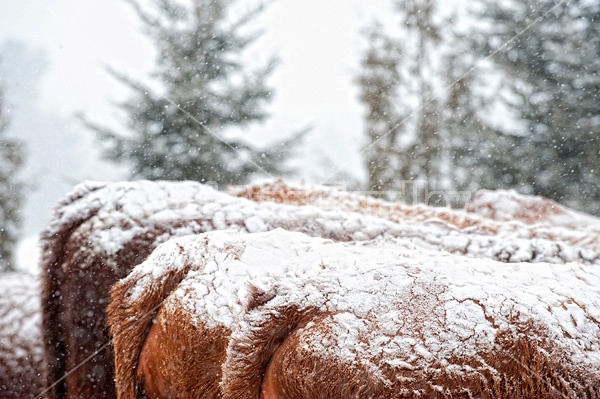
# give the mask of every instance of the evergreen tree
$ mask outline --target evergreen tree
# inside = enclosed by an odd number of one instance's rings
[[[474,159],[482,149],[475,144],[480,143],[482,131],[489,136],[496,134],[478,116],[471,88],[471,79],[462,78],[470,66],[463,58],[468,49],[459,47],[461,37],[451,29],[456,23],[447,15],[441,15],[436,2],[429,0],[393,1],[401,21],[397,39],[375,40],[384,36],[379,25],[368,36],[369,46],[362,61],[362,70],[358,80],[361,88],[361,100],[367,108],[366,122],[368,141],[366,155],[370,190],[400,190],[408,202],[422,201],[459,206],[463,199],[457,196],[442,198],[429,196],[432,191],[453,191],[471,189],[484,177],[482,173],[474,175],[470,172],[476,167],[484,170],[486,165],[475,165]]]
[[[494,59],[505,75],[506,85],[522,100],[509,106],[514,106],[527,126],[517,145],[510,146],[506,153],[497,153],[494,161],[503,165],[513,161],[513,166],[505,171],[512,186],[521,190],[545,196],[590,213],[600,214],[600,39],[600,1],[573,0],[556,6],[556,2],[549,0],[490,2],[485,9],[491,31],[481,32],[479,50],[484,54],[491,52],[502,43],[526,29],[506,50],[497,53]]]
[[[249,73],[242,63],[241,54],[258,36],[242,32],[263,8],[257,8],[232,23],[230,10],[236,0],[192,0],[192,4],[185,5],[175,0],[154,0],[152,10],[147,10],[135,1],[131,2],[158,50],[156,79],[164,89],[163,93],[114,71],[114,75],[133,90],[134,96],[119,106],[127,116],[127,125],[132,135],[118,134],[112,130],[87,121],[87,125],[99,132],[107,147],[104,155],[109,159],[131,165],[133,176],[151,179],[214,181],[221,183],[240,183],[256,172],[279,173],[284,156],[296,140],[289,140],[276,147],[261,151],[243,141],[227,138],[221,134],[225,127],[242,126],[265,119],[264,107],[271,96],[271,89],[265,84],[274,62]]]
[[[515,172],[515,161],[497,156],[509,152],[520,143],[520,137],[506,134],[491,125],[482,118],[482,114],[489,113],[490,100],[477,92],[480,85],[485,85],[485,76],[467,73],[475,63],[473,59],[467,64],[464,60],[464,55],[460,57],[456,54],[447,56],[446,63],[447,67],[448,97],[445,103],[444,118],[445,127],[448,131],[449,139],[448,147],[450,152],[454,187],[458,190],[471,193],[481,188],[492,189],[505,188],[510,181],[505,180]]]
[[[415,84],[410,87],[405,87],[406,95],[416,97],[418,106],[415,118],[415,128],[413,144],[405,154],[405,159],[410,161],[412,172],[407,178],[427,180],[434,190],[440,188],[441,173],[439,159],[441,152],[442,131],[440,131],[441,103],[433,91],[440,73],[434,66],[434,58],[440,54],[440,27],[433,20],[436,10],[436,3],[430,0],[395,1],[396,7],[403,17],[408,41],[404,51],[405,55],[402,61],[404,65],[409,65],[411,75]]]
[[[19,212],[22,201],[22,185],[17,178],[17,174],[23,162],[22,145],[17,141],[7,137],[6,133],[8,125],[8,119],[3,91],[0,87],[0,271],[14,270],[14,250],[18,236],[20,224],[20,217]]]
[[[400,165],[396,165],[397,157],[395,151],[398,130],[393,128],[400,122],[395,105],[400,77],[398,70],[398,64],[400,56],[399,51],[400,45],[383,33],[381,25],[377,24],[367,31],[367,35],[369,46],[362,61],[362,73],[357,77],[361,90],[360,98],[367,109],[367,114],[365,122],[368,141],[364,153],[367,169],[369,173],[368,188],[375,193],[391,188]]]

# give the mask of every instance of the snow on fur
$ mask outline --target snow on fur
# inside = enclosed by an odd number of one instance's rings
[[[209,329],[225,327],[231,334],[223,368],[222,390],[227,398],[235,392],[255,392],[260,381],[248,377],[248,359],[260,358],[261,347],[254,338],[269,319],[286,318],[281,312],[292,307],[299,313],[312,311],[326,316],[326,328],[315,328],[311,321],[293,333],[302,344],[298,350],[353,370],[364,370],[381,385],[396,393],[403,387],[414,387],[414,395],[426,395],[437,389],[450,394],[459,394],[448,381],[472,380],[476,375],[489,385],[501,381],[519,384],[514,375],[489,363],[492,357],[521,356],[501,346],[502,337],[526,341],[542,355],[549,373],[563,381],[561,385],[549,379],[550,390],[581,397],[600,388],[600,268],[575,263],[561,264],[504,264],[485,259],[474,259],[432,251],[399,249],[382,242],[378,245],[343,244],[277,229],[266,233],[243,235],[233,231],[222,231],[172,240],[158,247],[151,256],[117,285],[128,288],[119,308],[134,309],[148,299],[148,292],[157,292],[172,275],[181,272],[180,281],[167,297],[163,307],[182,310],[194,322]],[[250,307],[251,287],[269,294],[266,303]],[[436,380],[441,386],[421,386],[424,376]],[[127,331],[113,325],[113,334],[124,334],[121,341],[127,341]],[[132,377],[118,374],[117,381]],[[117,358],[123,350],[116,346]],[[441,375],[453,376],[445,380]]]
[[[110,286],[148,256],[156,246],[174,237],[232,228],[245,233],[262,232],[280,228],[339,241],[372,241],[393,239],[395,245],[401,248],[424,248],[462,254],[472,257],[486,257],[506,262],[540,262],[561,263],[576,261],[586,264],[600,264],[600,250],[572,240],[538,237],[531,239],[531,231],[525,226],[495,233],[485,227],[490,220],[464,212],[460,215],[479,220],[479,224],[460,226],[443,219],[443,212],[454,215],[451,210],[435,210],[426,206],[412,208],[410,217],[384,218],[378,216],[369,205],[366,212],[344,205],[347,194],[335,199],[329,208],[257,201],[232,196],[196,182],[156,182],[141,181],[117,183],[86,182],[78,186],[56,208],[54,220],[42,236],[42,275],[43,331],[46,354],[49,360],[48,385],[64,376],[68,369],[77,365],[110,340],[104,323]],[[109,348],[99,353],[53,387],[49,397],[60,397],[73,390],[75,396],[88,396],[100,391],[109,396],[115,390],[112,378],[112,354]],[[377,203],[377,201],[362,198],[354,205]]]
[[[41,321],[39,289],[39,278],[35,275],[14,272],[0,274],[0,398],[33,398],[38,396],[42,390],[44,364],[40,325]]]
[[[332,193],[338,193],[344,198],[328,197],[329,210],[313,206],[297,206],[267,202],[261,203],[234,197],[197,183],[143,182],[106,184],[89,182],[75,189],[75,193],[87,187],[95,187],[94,191],[89,192],[83,201],[78,201],[60,209],[59,214],[45,236],[52,236],[57,227],[71,224],[72,219],[93,213],[82,229],[89,244],[80,250],[108,255],[106,265],[116,267],[109,255],[114,255],[135,236],[143,233],[149,225],[172,221],[188,220],[167,234],[157,236],[155,246],[171,237],[221,229],[234,228],[244,232],[260,232],[279,227],[339,241],[363,241],[385,236],[395,237],[398,245],[411,247],[415,245],[478,257],[485,257],[508,262],[544,262],[561,263],[571,261],[586,263],[600,263],[600,244],[594,239],[595,249],[579,243],[572,245],[557,239],[541,238],[521,224],[519,229],[503,229],[493,234],[480,226],[490,221],[459,211],[421,206],[411,208],[410,213],[416,217],[398,217],[382,218],[367,214],[362,209],[371,209],[361,201],[379,204],[379,200],[367,199],[333,189]],[[467,227],[460,228],[440,218],[453,212],[466,220]],[[577,232],[556,228],[556,236],[576,235]],[[347,204],[348,199],[359,201],[356,206]],[[318,187],[317,194],[330,188]],[[387,203],[386,207],[397,205]],[[86,264],[78,264],[84,269]]]
[[[596,235],[600,234],[600,219],[565,207],[549,199],[537,196],[521,195],[514,190],[479,190],[475,195],[471,202],[465,206],[465,210],[499,221],[521,221],[522,223],[564,227],[569,229],[594,231]]]
[[[423,205],[407,205],[397,202],[389,202],[355,193],[346,191],[338,187],[287,184],[282,180],[278,179],[248,186],[232,186],[227,190],[230,194],[259,201],[268,201],[299,205],[313,205],[326,210],[341,210],[376,216],[396,222],[419,223],[438,220],[466,231],[475,230],[482,234],[503,235],[511,238],[530,239],[544,239],[561,242],[596,251],[600,251],[600,221],[596,218],[565,208],[545,198],[520,195],[512,191],[481,191],[474,197],[474,203],[461,210]],[[532,222],[542,220],[547,223],[530,226]],[[582,226],[589,226],[589,229],[582,231]]]

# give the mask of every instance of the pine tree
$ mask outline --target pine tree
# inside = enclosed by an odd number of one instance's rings
[[[461,37],[451,29],[456,23],[449,20],[449,16],[441,16],[436,2],[428,0],[393,1],[400,19],[398,39],[386,38],[384,46],[374,37],[385,37],[378,25],[368,38],[369,46],[364,56],[359,81],[362,93],[361,100],[368,110],[366,121],[368,141],[366,158],[370,179],[369,190],[396,190],[401,192],[406,202],[422,201],[459,206],[464,199],[455,192],[452,198],[431,197],[430,192],[441,190],[445,192],[473,189],[483,177],[482,173],[475,177],[470,171],[476,168],[485,169],[485,165],[475,165],[474,160],[483,149],[478,144],[483,140],[481,134],[491,136],[495,134],[478,116],[470,79],[462,78],[470,66],[463,60],[466,49],[459,46]]]
[[[434,93],[434,88],[443,84],[439,80],[440,72],[434,65],[435,58],[442,56],[441,47],[440,25],[436,24],[433,19],[436,13],[436,4],[429,0],[413,0],[401,1],[393,0],[394,5],[401,19],[402,34],[405,38],[402,42],[402,55],[399,65],[403,66],[399,74],[403,77],[398,97],[405,103],[402,115],[406,115],[400,127],[399,140],[408,143],[398,149],[401,181],[403,185],[395,187],[404,191],[405,198],[411,202],[420,201],[427,201],[427,191],[441,189],[443,175],[447,170],[442,164],[440,157],[444,138],[441,129],[441,101]],[[425,181],[428,185],[406,185],[410,181]]]
[[[400,76],[398,71],[399,53],[399,44],[383,33],[381,25],[377,24],[366,32],[369,46],[362,61],[362,73],[357,77],[361,90],[360,98],[367,108],[367,113],[365,122],[368,140],[364,153],[367,169],[369,173],[368,189],[376,194],[392,187],[399,167],[396,163],[396,138],[398,131],[395,127],[400,121],[395,106]]]
[[[131,164],[133,177],[152,179],[213,181],[221,183],[241,183],[254,173],[280,173],[284,156],[298,138],[286,141],[280,146],[261,151],[241,140],[230,139],[222,135],[223,129],[233,126],[244,126],[266,118],[264,107],[271,97],[271,89],[265,84],[275,62],[251,72],[242,63],[241,54],[258,36],[242,32],[263,8],[257,8],[233,22],[229,11],[236,0],[192,0],[192,4],[185,5],[175,0],[154,0],[152,10],[147,10],[135,1],[131,2],[159,52],[155,77],[165,91],[159,91],[112,70],[113,75],[133,90],[134,96],[119,106],[127,116],[127,126],[133,135],[119,134],[110,129],[88,122],[89,126],[99,133],[107,146],[105,155],[109,160]]]
[[[453,185],[458,190],[470,193],[482,188],[491,189],[505,188],[507,183],[506,179],[515,172],[515,161],[497,155],[508,153],[521,142],[519,137],[505,134],[482,119],[482,114],[489,112],[485,110],[490,104],[490,100],[477,92],[478,86],[485,83],[486,76],[474,74],[467,74],[475,63],[472,59],[466,64],[464,55],[450,54],[446,59],[447,70],[448,96],[445,102],[444,117],[444,126],[448,131],[449,141],[448,146],[451,158]],[[456,205],[463,205],[459,201]],[[472,53],[470,58],[474,58]]]
[[[504,73],[507,85],[522,101],[509,105],[515,108],[526,125],[526,130],[518,139],[520,144],[512,146],[506,154],[496,154],[495,161],[505,163],[512,159],[515,164],[507,173],[514,188],[551,198],[590,213],[600,214],[600,39],[600,1],[573,0],[554,7],[557,3],[549,0],[492,2],[485,10],[491,32],[482,32],[479,49],[483,53],[488,53],[502,43],[526,29],[506,50],[497,53],[494,60]]]
[[[20,210],[23,197],[22,190],[22,184],[17,178],[17,174],[23,162],[22,145],[17,141],[6,136],[8,124],[8,119],[3,91],[0,87],[0,271],[14,270],[14,250],[18,236],[20,224]]]

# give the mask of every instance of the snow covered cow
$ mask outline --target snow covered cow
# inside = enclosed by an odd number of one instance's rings
[[[600,233],[600,219],[587,214],[575,211],[543,197],[519,194],[514,190],[481,190],[476,192],[472,201],[465,206],[466,211],[478,214],[491,219],[503,222],[512,221],[518,221],[530,225],[541,225],[556,226],[575,230],[592,232],[596,234]]]
[[[105,320],[110,287],[115,281],[128,275],[132,268],[143,261],[156,246],[170,238],[228,228],[249,232],[270,230],[278,227],[341,241],[373,239],[393,231],[402,233],[402,226],[375,218],[358,215],[349,218],[347,213],[321,211],[316,208],[302,208],[271,203],[260,203],[231,196],[195,182],[146,182],[106,183],[88,182],[78,186],[56,208],[53,222],[42,234],[42,274],[43,332],[46,356],[49,363],[46,383],[51,398],[74,397],[115,397],[113,355]]]
[[[505,264],[486,259],[474,259],[437,251],[399,249],[382,241],[376,247],[353,243],[343,244],[277,229],[272,232],[242,235],[234,231],[213,232],[169,241],[158,247],[146,261],[114,286],[108,314],[115,348],[117,386],[120,398],[302,398],[557,398],[597,398],[600,391],[600,268],[578,264]]]
[[[494,232],[475,226],[461,228],[438,218],[401,218],[390,220],[373,215],[345,210],[283,204],[266,201],[259,202],[226,194],[194,182],[131,182],[127,183],[85,183],[79,186],[58,205],[53,222],[43,234],[42,269],[43,336],[48,366],[47,383],[51,398],[74,397],[115,397],[113,354],[105,322],[110,286],[119,279],[126,277],[134,267],[144,261],[156,246],[174,237],[232,228],[242,232],[259,232],[281,228],[338,241],[364,242],[375,246],[379,240],[385,240],[400,248],[422,248],[461,254],[471,257],[486,257],[507,262],[543,262],[560,263],[575,261],[585,264],[600,264],[600,255],[595,249],[546,238],[530,238],[528,228],[521,231]],[[471,215],[482,224],[487,223],[484,217]]]
[[[433,207],[422,204],[411,205],[395,202],[389,202],[346,191],[337,187],[288,184],[280,179],[255,184],[229,187],[228,192],[233,195],[258,201],[268,201],[296,205],[311,205],[327,210],[338,210],[375,216],[395,222],[420,223],[440,221],[464,231],[475,230],[482,234],[500,235],[523,239],[543,239],[560,242],[588,250],[600,251],[600,219],[589,215],[572,210],[546,198],[519,194],[513,190],[481,190],[476,193],[472,201],[466,205],[464,210],[453,209],[445,207]]]

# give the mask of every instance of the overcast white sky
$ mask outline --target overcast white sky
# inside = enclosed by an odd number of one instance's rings
[[[265,12],[261,22],[266,32],[251,53],[267,56],[275,52],[281,56],[282,61],[271,82],[276,89],[276,96],[271,109],[273,117],[266,125],[259,127],[261,134],[271,138],[311,122],[315,127],[313,140],[325,139],[335,151],[324,145],[323,152],[338,160],[348,160],[349,154],[353,152],[360,137],[361,110],[358,105],[356,89],[352,83],[359,60],[358,48],[360,27],[382,8],[383,0],[370,0],[368,7],[362,0],[278,0]],[[18,0],[0,5],[0,39],[14,38],[44,51],[48,60],[48,67],[40,83],[39,104],[45,113],[68,118],[75,112],[83,111],[94,119],[104,120],[115,117],[114,108],[109,102],[123,98],[127,93],[121,85],[106,74],[102,66],[109,65],[137,77],[147,76],[154,63],[153,47],[143,35],[135,14],[123,0],[108,0],[97,2],[85,2],[74,0]]]
[[[74,0],[3,0],[0,4],[0,45],[11,39],[25,44],[27,51],[23,59],[10,53],[5,61],[11,68],[8,94],[15,93],[15,98],[11,99],[12,131],[27,142],[29,150],[27,177],[37,190],[30,194],[24,211],[25,235],[36,235],[49,219],[50,209],[75,182],[84,179],[113,180],[126,177],[123,172],[100,161],[91,134],[73,120],[73,113],[82,112],[95,120],[113,124],[118,116],[112,102],[126,98],[128,91],[105,72],[104,66],[108,65],[137,78],[147,77],[155,62],[152,44],[146,39],[134,12],[123,0],[106,0],[98,2]],[[255,126],[245,133],[260,143],[273,141],[307,125],[314,126],[302,154],[301,177],[315,182],[328,173],[322,162],[328,159],[356,178],[365,178],[359,151],[362,144],[362,112],[353,80],[358,68],[361,42],[360,31],[374,16],[385,15],[386,0],[278,0],[266,10],[259,23],[265,33],[251,51],[251,60],[268,58],[273,52],[280,56],[281,62],[270,82],[277,92],[270,108],[272,117],[264,124]]]

